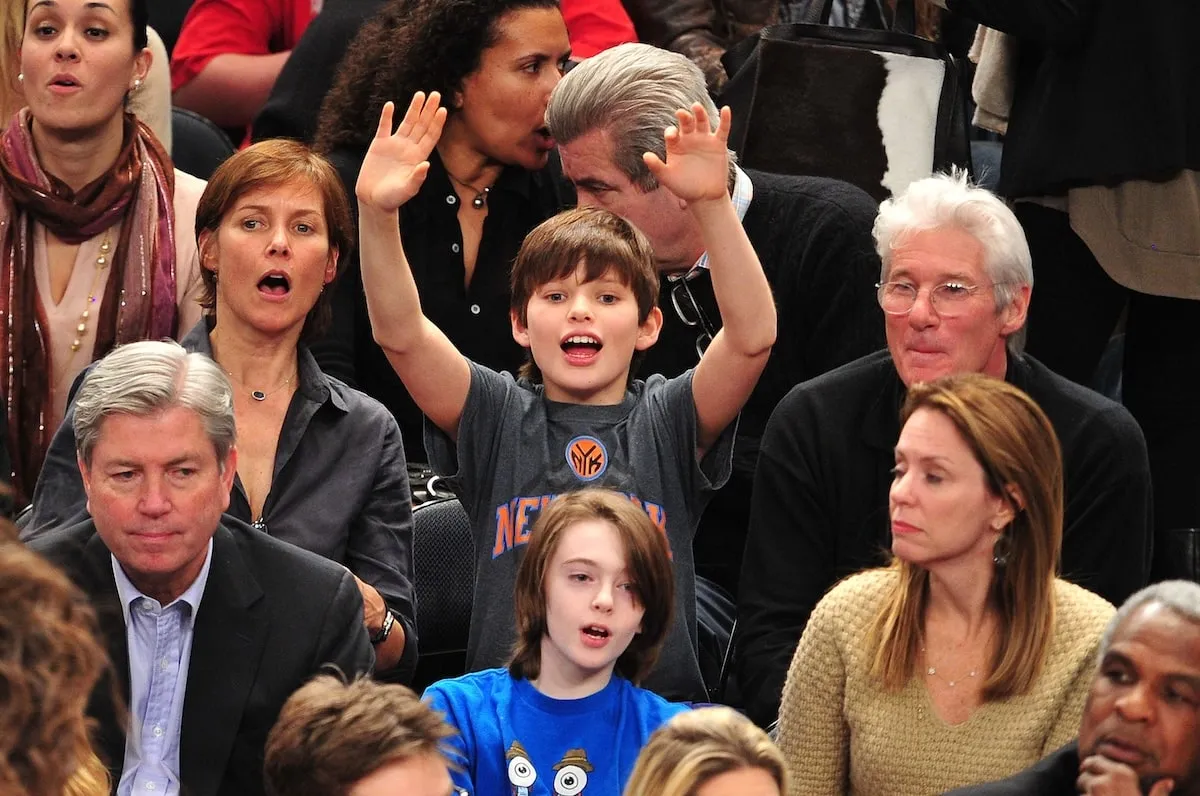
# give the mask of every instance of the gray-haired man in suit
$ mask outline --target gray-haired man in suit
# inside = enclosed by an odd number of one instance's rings
[[[79,461],[92,520],[45,534],[29,545],[62,567],[95,604],[121,696],[129,708],[126,729],[111,702],[111,683],[100,684],[89,708],[99,727],[97,746],[111,768],[117,794],[262,795],[265,737],[287,697],[328,663],[351,675],[370,671],[375,659],[361,619],[362,600],[353,578],[343,567],[221,517],[228,504],[237,458],[232,391],[223,371],[210,359],[171,342],[141,342],[118,347],[94,368],[79,390],[74,421]]]

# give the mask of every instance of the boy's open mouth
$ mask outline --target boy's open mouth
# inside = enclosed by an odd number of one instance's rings
[[[286,296],[290,291],[290,281],[285,274],[278,272],[270,272],[262,277],[259,281],[257,286],[260,292],[274,296]]]
[[[581,361],[587,361],[594,357],[602,347],[602,343],[595,337],[588,335],[572,335],[563,339],[560,346],[569,359]]]

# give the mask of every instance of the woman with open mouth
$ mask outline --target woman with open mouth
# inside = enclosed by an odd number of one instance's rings
[[[28,498],[52,435],[62,417],[73,380],[88,364],[122,342],[175,336],[195,323],[201,312],[195,301],[200,288],[195,242],[190,229],[203,182],[176,170],[159,140],[126,109],[131,97],[141,92],[153,58],[147,46],[147,0],[25,0],[18,80],[26,106],[6,123],[0,145],[0,395],[4,401],[12,477],[19,502]]]
[[[419,193],[400,212],[407,253],[420,294],[423,311],[468,358],[495,369],[516,372],[526,356],[513,339],[509,314],[510,266],[526,234],[540,222],[574,203],[574,196],[561,171],[544,118],[550,94],[560,78],[571,50],[557,0],[391,0],[359,33],[323,106],[316,148],[328,154],[351,190],[387,97],[411,97],[417,91],[439,91],[450,114],[430,161],[430,172]],[[381,400],[398,418],[410,461],[425,461],[420,413],[372,336],[357,262],[340,285],[330,340],[313,350],[323,368]]]
[[[412,518],[405,461],[397,423],[379,402],[321,372],[305,343],[328,323],[330,293],[327,289],[354,240],[348,201],[339,178],[327,161],[296,142],[279,139],[259,143],[232,156],[216,170],[199,202],[195,225],[201,259],[205,316],[181,341],[184,348],[210,356],[227,374],[233,387],[237,435],[237,473],[226,514],[261,531],[342,564],[354,575],[364,601],[364,623],[375,647],[377,671],[403,680],[415,665],[416,649],[411,548]],[[86,518],[86,499],[76,461],[71,411],[55,437],[34,494],[33,512],[23,532],[24,539]]]

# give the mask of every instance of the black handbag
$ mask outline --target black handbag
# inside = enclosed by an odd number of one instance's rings
[[[970,170],[969,128],[966,110],[967,90],[958,62],[941,45],[902,31],[914,27],[913,0],[900,0],[895,16],[876,4],[891,30],[834,27],[820,24],[793,23],[769,26],[729,50],[722,60],[730,77],[719,103],[731,106],[733,117],[730,144],[744,167],[782,174],[832,177],[855,184],[879,201],[904,189],[911,181],[957,166]],[[828,19],[828,0],[812,4],[805,18]]]

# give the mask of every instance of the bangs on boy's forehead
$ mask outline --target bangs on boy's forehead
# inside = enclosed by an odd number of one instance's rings
[[[556,281],[572,279],[582,267],[583,271],[582,283],[587,283],[607,278],[621,283],[627,287],[631,287],[633,282],[632,274],[625,261],[618,259],[614,260],[600,256],[591,256],[583,255],[573,265],[568,262],[564,261],[558,273],[552,276],[549,281]]]

